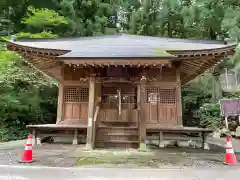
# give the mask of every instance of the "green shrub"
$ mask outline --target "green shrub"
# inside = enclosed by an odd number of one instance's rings
[[[220,104],[218,103],[204,103],[200,108],[198,112],[200,120],[200,122],[202,126],[210,128],[214,130],[220,128],[222,123],[221,119],[222,119],[220,115]]]
[[[57,38],[57,35],[52,33],[51,31],[44,31],[40,33],[34,33],[36,34],[21,32],[17,33],[16,35],[18,39],[23,38],[38,38],[36,39],[45,38],[50,38],[54,39]]]
[[[35,70],[24,65],[19,56],[12,52],[6,51],[0,51],[0,118],[0,141],[4,141],[20,139],[26,138],[27,132],[26,125],[31,124],[54,123],[56,118],[57,96],[57,87],[55,81],[50,78],[47,78]]]

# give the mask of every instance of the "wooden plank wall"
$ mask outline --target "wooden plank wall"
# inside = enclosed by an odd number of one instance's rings
[[[80,72],[78,71],[74,72],[70,69],[65,66],[63,74],[64,78],[63,85],[63,102],[62,113],[63,121],[64,121],[70,124],[72,123],[75,124],[86,124],[88,123],[87,118],[88,120],[88,110],[89,90],[89,86],[88,82],[83,82],[79,80],[79,76]]]
[[[179,95],[180,97],[179,90],[179,85],[177,82],[178,78],[177,77],[177,69],[175,68],[164,68],[161,72],[156,75],[156,81],[151,83],[152,82],[148,82],[145,92],[145,105],[144,103],[145,109],[146,123],[149,124],[154,124],[162,126],[166,126],[181,125],[181,121],[179,121],[179,114],[180,110],[179,105]],[[151,73],[155,73],[153,72],[148,72],[148,74]]]
[[[65,85],[64,87],[64,91],[63,112],[63,118],[66,122],[66,120],[71,121],[81,121],[81,124],[87,124],[88,110],[88,98],[89,88],[85,86],[78,85],[72,86]]]
[[[147,78],[152,77],[156,79],[153,81],[147,82],[146,86],[145,97],[140,97],[145,99],[144,109],[145,111],[146,124],[155,124],[164,126],[167,125],[182,125],[181,117],[181,93],[180,95],[181,86],[180,77],[178,77],[177,68],[171,67],[164,67],[161,69],[153,69],[151,68],[143,70]],[[83,77],[83,74],[88,75],[85,71],[80,72],[80,71],[73,72],[65,68],[64,77],[64,86],[63,91],[64,95],[63,102],[63,112],[62,116],[64,120],[80,121],[84,124],[87,124],[88,100],[88,82],[79,81],[79,77]],[[113,87],[122,88],[122,91],[128,94],[128,98],[132,99],[130,94],[135,94],[135,99],[137,96],[137,88],[138,82],[134,82],[137,84],[124,84],[126,85],[118,83],[100,84],[101,94],[98,95],[101,100],[100,108],[98,117],[100,121],[127,121],[138,122],[137,100],[125,102],[127,103],[122,102],[122,108],[121,117],[119,117],[117,103],[113,102],[113,104],[104,101],[104,93],[112,96],[115,92],[106,91],[106,88],[103,92],[103,86],[108,87]],[[135,86],[134,92],[131,91],[129,92],[125,90],[125,85],[129,91],[131,86]]]

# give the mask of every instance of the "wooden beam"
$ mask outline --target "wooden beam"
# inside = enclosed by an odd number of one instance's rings
[[[28,60],[31,61],[33,63],[39,63],[52,62],[57,62],[52,59],[40,58],[32,58]]]
[[[93,134],[92,129],[93,119],[94,111],[94,107],[95,91],[95,76],[93,75],[91,75],[89,81],[89,94],[88,111],[88,121],[87,134],[86,145],[86,149],[91,149],[93,148],[92,143],[93,138],[92,137]]]
[[[197,68],[202,65],[206,65],[205,64],[204,62],[194,63],[189,61],[189,62],[184,63],[185,66],[190,66],[196,68]]]
[[[38,64],[36,64],[36,67],[40,69],[48,69],[53,67],[59,65],[58,63],[54,62],[50,62],[48,63],[44,63],[40,65]]]
[[[167,59],[160,59],[162,58],[156,59],[132,59],[128,58],[115,60],[114,58],[112,59],[96,59],[98,60],[92,59],[83,59],[63,60],[65,64],[76,64],[83,65],[81,64],[94,65],[120,65],[122,66],[127,65],[136,66],[143,65],[141,66],[153,65],[153,64],[157,65],[166,64],[170,63],[170,60],[166,58]]]
[[[217,61],[218,63],[220,56],[219,58],[215,58],[215,63],[214,63],[210,66],[209,67],[209,68],[201,67],[195,71],[195,73],[189,76],[182,80],[182,84],[185,84],[193,79],[199,75],[205,72],[205,71],[211,67],[212,67],[217,64]]]
[[[145,104],[145,95],[146,85],[147,81],[145,76],[142,76],[141,80],[140,81],[140,101],[139,118],[139,132],[140,146],[139,144],[140,149],[146,149],[146,123],[145,108],[144,110]]]
[[[191,64],[196,64],[194,65],[203,64],[210,65],[216,61],[215,59],[218,58],[222,58],[220,57],[214,57],[210,59],[200,59],[197,61],[190,61],[192,60],[185,61],[186,64],[190,63]]]
[[[202,59],[197,61],[199,62],[197,67],[194,65],[191,64],[194,63],[189,60],[190,61],[184,61],[181,71],[186,72],[188,72],[189,76],[191,76],[195,74],[197,74],[195,73],[200,71],[198,70],[208,69],[218,62],[221,57],[222,59],[222,56],[218,56],[213,59],[209,60],[210,59],[206,60]],[[190,68],[187,68],[188,67]]]

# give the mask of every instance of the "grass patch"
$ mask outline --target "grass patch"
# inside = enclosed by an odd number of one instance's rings
[[[100,164],[104,164],[107,162],[103,160],[96,157],[84,157],[86,158],[82,158],[78,159],[77,164],[77,166],[89,165]]]
[[[118,165],[131,166],[135,166],[139,167],[148,166],[154,163],[150,160],[152,160],[153,156],[151,153],[135,152],[126,152],[122,151],[116,152],[102,152],[94,151],[96,152],[92,152],[87,155],[80,157],[77,158],[77,166],[96,165],[102,164],[105,165]]]
[[[207,153],[198,149],[168,148],[169,149],[149,149],[145,152],[138,150],[132,150],[128,151],[122,150],[104,150],[82,151],[78,151],[76,154],[76,166],[114,167],[135,168],[142,167],[155,168],[170,167],[174,166],[179,167],[200,166],[198,165],[210,166],[221,165],[220,163],[222,160],[216,152],[211,152]]]

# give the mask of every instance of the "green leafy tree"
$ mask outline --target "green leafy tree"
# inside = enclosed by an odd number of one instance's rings
[[[69,18],[69,25],[66,30],[65,35],[70,36],[89,36],[105,34],[111,34],[116,32],[117,13],[119,8],[119,0],[109,0],[105,1],[93,0],[70,0],[72,1],[66,0],[60,0],[56,2],[59,3],[60,13]]]
[[[29,28],[29,29],[34,31],[35,29],[35,32],[48,31],[52,31],[56,32],[56,28],[59,26],[68,24],[68,20],[64,16],[60,16],[56,11],[47,9],[46,8],[40,9],[36,9],[32,7],[29,7],[28,10],[29,12],[27,16],[23,19],[23,23],[27,25]]]
[[[24,65],[19,56],[12,52],[6,51],[0,51],[0,91],[1,95],[0,100],[0,141],[4,141],[9,140],[25,138],[27,133],[26,128],[25,128],[27,124],[38,123],[55,122],[56,115],[54,114],[56,113],[57,89],[55,84],[52,80],[45,77],[34,70]]]

